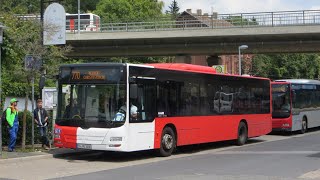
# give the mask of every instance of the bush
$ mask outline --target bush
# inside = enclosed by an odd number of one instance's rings
[[[31,112],[29,110],[27,113],[27,118],[26,123],[27,121],[26,132],[26,145],[31,145],[32,143],[32,124],[30,123],[33,123],[32,118]],[[19,117],[19,128],[18,132],[16,145],[21,145],[22,141],[22,137],[23,119],[23,110],[21,113],[20,111],[18,115]],[[9,136],[8,127],[4,127],[3,125],[2,130],[2,135],[3,145],[8,145],[9,140]],[[40,136],[40,134],[38,128],[35,123],[35,128],[34,132],[35,138],[35,144],[37,144],[41,143]],[[50,139],[51,133],[52,123],[50,123],[52,118],[52,113],[48,112],[49,114],[48,136]]]

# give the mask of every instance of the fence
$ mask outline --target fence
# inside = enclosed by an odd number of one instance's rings
[[[111,23],[102,23],[99,27],[88,30],[85,28],[93,25],[82,23],[81,32],[129,32],[154,31],[168,31],[181,30],[202,29],[237,28],[260,27],[273,27],[286,26],[309,25],[320,25],[320,10],[306,10],[304,11],[290,11],[268,12],[249,13],[229,14],[222,14],[210,16],[206,15],[199,16],[197,15],[189,15],[193,18],[181,16],[175,20],[162,19],[144,22],[133,22]],[[69,32],[77,32],[76,31],[66,31]]]

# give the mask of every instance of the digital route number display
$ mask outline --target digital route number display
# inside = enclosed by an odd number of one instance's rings
[[[89,71],[86,73],[82,73],[79,71],[73,71],[71,76],[71,80],[103,80],[103,81],[107,80],[107,78],[105,74],[104,74],[100,71]]]
[[[125,73],[124,68],[120,67],[115,67],[95,68],[91,68],[87,67],[89,68],[62,68],[60,72],[60,80],[65,83],[110,83],[125,82]]]

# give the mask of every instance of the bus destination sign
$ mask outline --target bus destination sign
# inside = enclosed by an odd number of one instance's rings
[[[288,85],[273,85],[272,90],[273,93],[285,93],[287,91]]]
[[[100,71],[98,70],[94,70],[96,71],[72,71],[71,80],[77,81],[86,80],[98,80],[105,81],[107,79],[105,74],[104,74]]]

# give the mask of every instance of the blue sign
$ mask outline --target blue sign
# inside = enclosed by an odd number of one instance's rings
[[[42,61],[40,57],[36,57],[31,55],[26,55],[24,60],[25,64],[25,69],[28,70],[38,70],[40,69],[42,65]]]

